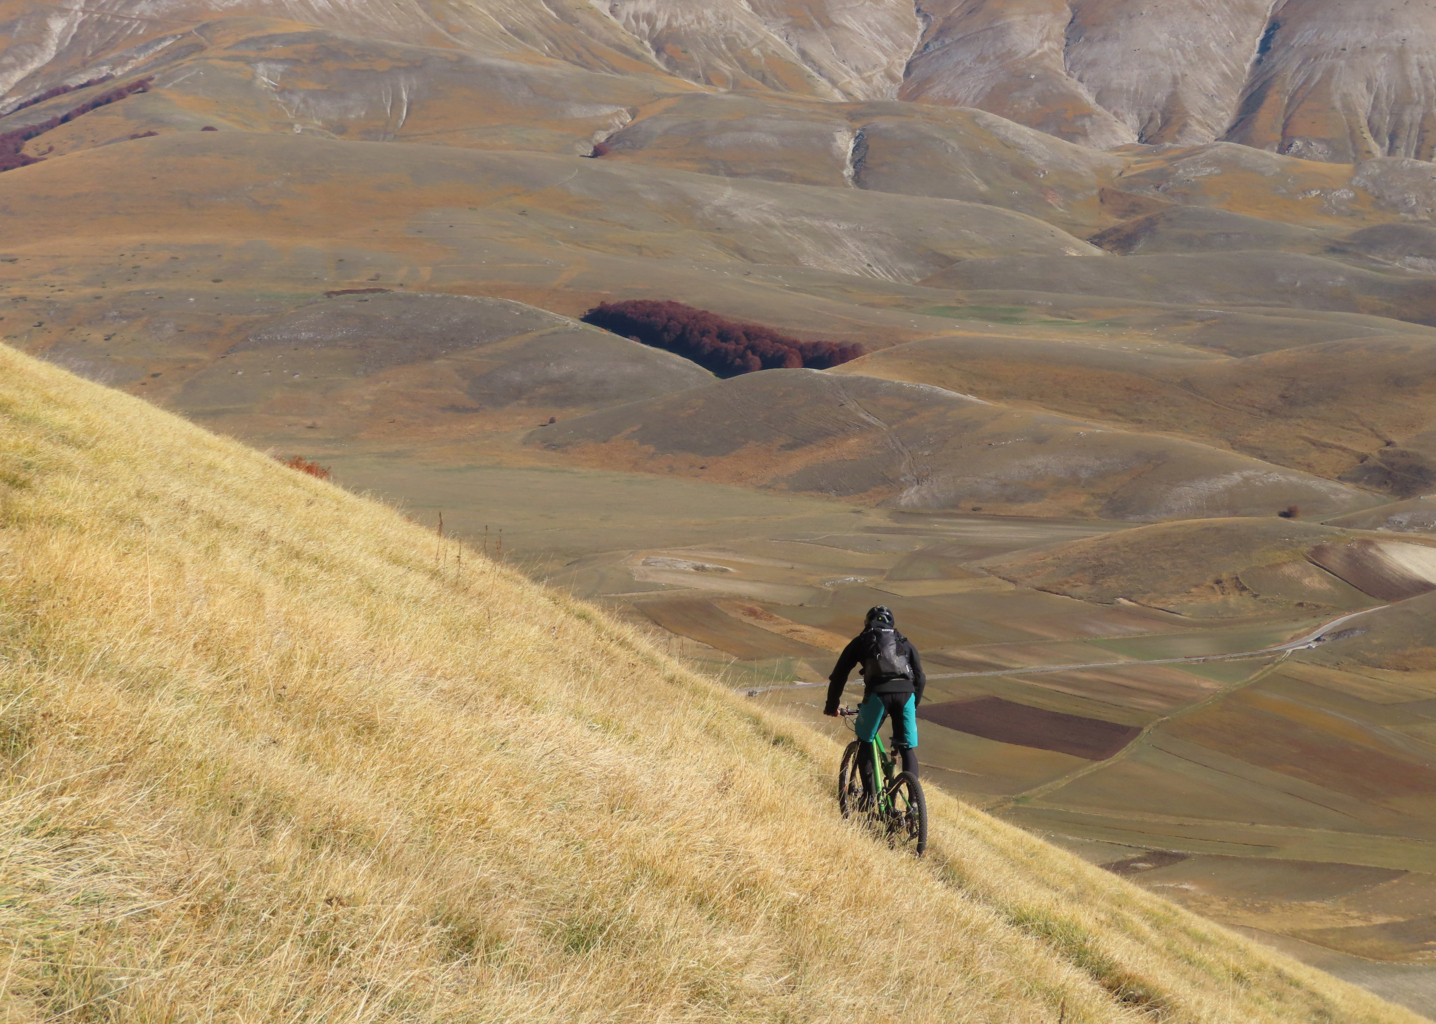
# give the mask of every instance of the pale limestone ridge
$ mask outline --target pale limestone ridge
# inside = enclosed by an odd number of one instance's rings
[[[1105,3],[1075,4],[1067,31],[1066,71],[1089,89],[1097,104],[1115,117],[1143,143],[1201,144],[1222,137],[1231,121],[1268,20],[1272,0],[1193,0],[1180,4],[1155,4],[1150,0],[1111,0]]]
[[[1240,111],[1228,138],[1314,160],[1349,162],[1380,156],[1432,159],[1436,136],[1436,3],[1431,0],[1366,0],[1356,4],[1304,0],[1285,0],[1272,16],[1268,51],[1256,62]]]
[[[155,54],[213,41],[227,19],[260,16],[384,41],[536,63],[560,62],[610,74],[641,74],[722,91],[772,91],[826,101],[895,99],[978,108],[1074,142],[1104,150],[1133,143],[1197,145],[1222,139],[1317,160],[1349,162],[1381,156],[1430,159],[1436,151],[1436,73],[1428,56],[1436,49],[1436,0],[1191,0],[1181,4],[1139,0],[596,0],[583,4],[544,3],[539,0],[481,0],[458,8],[431,0],[394,0],[384,3],[266,0],[217,4],[194,0],[116,0],[105,7],[58,7],[29,0],[0,2],[0,31],[9,43],[0,56],[0,91],[13,100],[103,71],[125,72]]]

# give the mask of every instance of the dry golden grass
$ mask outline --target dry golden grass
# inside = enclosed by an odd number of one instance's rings
[[[132,399],[0,347],[0,982],[4,1021],[688,1021],[1205,1022],[1415,1022],[1419,1018],[1242,940],[1032,838],[934,793],[934,846],[922,862],[891,852],[837,817],[829,789],[839,749],[667,659],[600,613],[463,550],[400,516]]]

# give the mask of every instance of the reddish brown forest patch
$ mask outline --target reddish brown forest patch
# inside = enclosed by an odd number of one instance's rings
[[[5,112],[3,116],[9,116],[19,111],[65,94],[104,83],[113,79],[113,75],[108,74],[73,85],[63,85],[54,87],[24,101]]]
[[[670,301],[630,300],[603,304],[588,311],[581,320],[638,342],[682,356],[720,376],[729,377],[764,369],[791,368],[827,369],[863,355],[861,345],[828,341],[803,341],[763,326],[732,321],[705,310]]]
[[[153,80],[152,75],[109,90],[64,113],[29,126],[0,133],[0,172],[40,162],[39,158],[27,155],[21,150],[25,143],[86,113],[123,99],[135,93],[147,91]],[[56,95],[69,91],[62,88]]]

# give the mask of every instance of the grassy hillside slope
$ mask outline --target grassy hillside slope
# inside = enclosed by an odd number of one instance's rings
[[[1419,1018],[1231,935],[1011,828],[934,793],[935,843],[923,862],[895,855],[837,818],[829,789],[839,749],[664,658],[627,629],[370,503],[127,397],[0,347],[0,927],[4,1020],[845,1021],[1121,1022],[1142,1020],[1396,1022]]]

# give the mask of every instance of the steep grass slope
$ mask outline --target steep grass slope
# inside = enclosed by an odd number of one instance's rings
[[[0,347],[0,903],[5,1020],[178,1021],[873,1020],[1020,1022],[1222,1021],[1417,1021],[1413,1015],[1241,940],[1019,832],[934,793],[935,843],[923,862],[892,853],[837,818],[828,789],[838,749],[655,653],[636,633],[363,500],[127,397]]]

